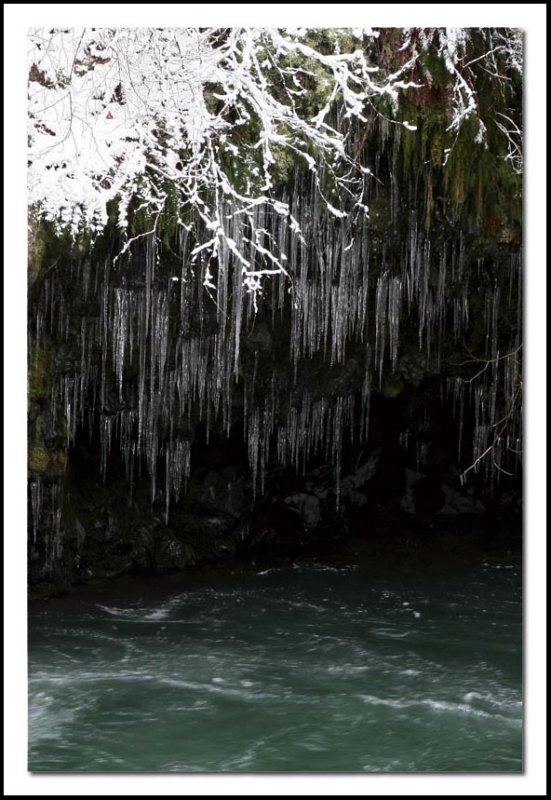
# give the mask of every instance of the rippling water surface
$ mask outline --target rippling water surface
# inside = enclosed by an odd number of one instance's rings
[[[469,771],[521,771],[522,765],[521,558],[455,550],[437,553],[427,547],[422,551],[351,552],[346,557],[299,561],[282,568],[219,569],[152,580],[130,579],[113,581],[29,608],[29,769],[33,771]]]

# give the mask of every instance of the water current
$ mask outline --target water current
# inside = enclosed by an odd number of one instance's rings
[[[29,610],[29,769],[33,771],[144,771],[513,772],[522,770],[522,622],[520,553],[495,554],[458,546],[450,548],[391,546],[353,549],[338,556],[299,559],[284,566],[260,564],[219,568],[158,578],[112,579],[51,601],[32,604]]]

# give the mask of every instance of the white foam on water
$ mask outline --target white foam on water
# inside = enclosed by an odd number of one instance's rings
[[[398,631],[394,629],[388,628],[373,628],[369,631],[379,637],[385,638],[398,639],[402,639],[407,637],[410,635],[410,631]]]
[[[475,707],[468,703],[458,703],[428,698],[409,700],[403,699],[381,698],[371,695],[359,695],[360,699],[364,702],[370,705],[381,705],[399,709],[403,709],[415,707],[424,707],[436,712],[445,712],[455,714],[465,714],[483,718],[505,720],[514,724],[518,723],[522,724],[522,720],[505,717],[501,714],[491,713]]]
[[[176,607],[181,605],[185,597],[184,595],[178,595],[156,606],[151,607],[145,606],[136,606],[128,608],[123,608],[96,603],[96,607],[101,609],[110,615],[122,621],[153,622],[167,619]]]
[[[347,568],[341,569],[333,567],[326,565],[317,565],[312,567],[311,566],[311,571],[320,572],[333,572],[338,573],[347,571]]]
[[[464,697],[465,702],[470,703],[474,700],[479,699],[484,699],[484,696],[478,692],[474,691],[470,691],[465,694]]]
[[[347,675],[360,674],[369,670],[371,668],[363,664],[362,666],[349,664],[341,664],[337,665],[330,665],[326,670],[330,673],[342,674]]]
[[[171,607],[162,607],[150,612],[143,617],[144,620],[149,620],[154,621],[163,620],[167,618],[171,612]]]
[[[73,722],[82,706],[77,706],[70,708],[64,707],[59,703],[59,699],[43,691],[35,692],[30,691],[28,701],[28,714],[29,742],[31,746],[42,740],[49,739],[63,739],[66,727]]]
[[[288,605],[292,608],[308,609],[320,612],[326,612],[328,608],[302,600],[291,600],[285,602],[285,605]]]
[[[274,693],[258,691],[247,691],[243,688],[234,687],[217,684],[193,682],[169,677],[162,677],[157,679],[160,684],[176,688],[189,690],[238,698],[246,700],[281,700],[281,693]]]
[[[122,609],[114,607],[107,606],[102,604],[96,603],[96,606],[112,616],[127,616],[133,613],[133,609]]]
[[[500,697],[488,692],[484,693],[477,691],[470,691],[465,694],[463,698],[466,703],[472,704],[478,702],[494,708],[503,709],[508,709],[512,711],[518,711],[522,709],[523,704],[521,700],[517,700],[510,697]]]

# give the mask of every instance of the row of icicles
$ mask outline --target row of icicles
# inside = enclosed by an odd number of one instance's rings
[[[113,446],[118,446],[127,472],[130,498],[136,477],[146,468],[151,481],[151,502],[163,494],[167,522],[171,502],[177,502],[190,475],[190,448],[195,424],[204,421],[207,434],[214,429],[229,433],[239,407],[254,489],[264,491],[266,467],[272,457],[301,471],[315,453],[325,453],[334,465],[336,502],[338,507],[343,437],[348,430],[361,441],[367,438],[371,392],[382,387],[386,370],[400,370],[400,347],[414,335],[419,354],[439,370],[443,344],[459,343],[481,319],[473,317],[471,296],[483,282],[485,266],[480,258],[474,270],[461,234],[437,248],[412,213],[407,231],[398,242],[373,241],[369,223],[329,219],[309,188],[285,198],[301,228],[304,240],[292,235],[282,218],[259,206],[246,215],[231,216],[231,207],[223,209],[227,235],[235,241],[256,240],[284,255],[287,274],[266,278],[257,315],[251,295],[244,291],[241,268],[226,247],[219,250],[216,268],[204,258],[190,256],[194,242],[184,229],[179,241],[178,268],[166,261],[154,235],[124,263],[106,259],[100,264],[90,257],[71,261],[68,277],[55,270],[46,273],[31,313],[29,339],[31,353],[50,344],[68,356],[53,378],[50,407],[54,429],[65,429],[67,446],[73,444],[78,430],[98,426],[102,451],[100,470],[105,479]],[[498,427],[520,382],[521,255],[509,255],[509,286],[486,280],[483,319],[485,342],[476,380],[466,380],[462,371],[444,380],[459,423],[459,453],[463,452],[463,420],[467,403],[475,415],[472,462],[493,443],[492,459],[481,460],[480,468],[510,471],[509,453],[520,451],[520,424],[513,414],[500,438]],[[353,346],[360,382],[336,390]],[[40,526],[42,489],[38,477],[31,480],[34,536]],[[318,360],[329,379],[309,386],[302,378],[304,367]],[[289,370],[273,363],[272,350],[284,337],[287,341]],[[216,291],[203,286],[208,270],[215,273]],[[517,332],[504,346],[499,325]],[[164,486],[159,486],[159,464],[164,464]],[[64,292],[69,278],[71,301]],[[401,439],[409,443],[409,431]]]

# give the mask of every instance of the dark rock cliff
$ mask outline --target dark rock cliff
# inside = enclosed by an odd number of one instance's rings
[[[286,256],[287,275],[266,277],[258,304],[243,284],[240,265],[223,246],[214,264],[191,254],[202,238],[168,228],[136,241],[123,256],[119,237],[111,231],[95,241],[70,242],[44,225],[31,224],[29,254],[29,580],[34,593],[47,594],[91,577],[120,572],[177,569],[218,559],[267,554],[274,558],[349,536],[391,535],[405,526],[422,531],[439,524],[496,528],[521,519],[522,291],[520,176],[508,172],[500,153],[465,146],[468,130],[444,166],[434,117],[439,107],[429,104],[419,111],[420,143],[418,151],[379,121],[361,139],[365,162],[377,165],[366,219],[332,219],[320,208],[313,183],[297,171],[279,188],[304,233],[302,242],[274,215],[253,222]],[[248,234],[247,220],[227,208],[227,236],[244,241]]]

